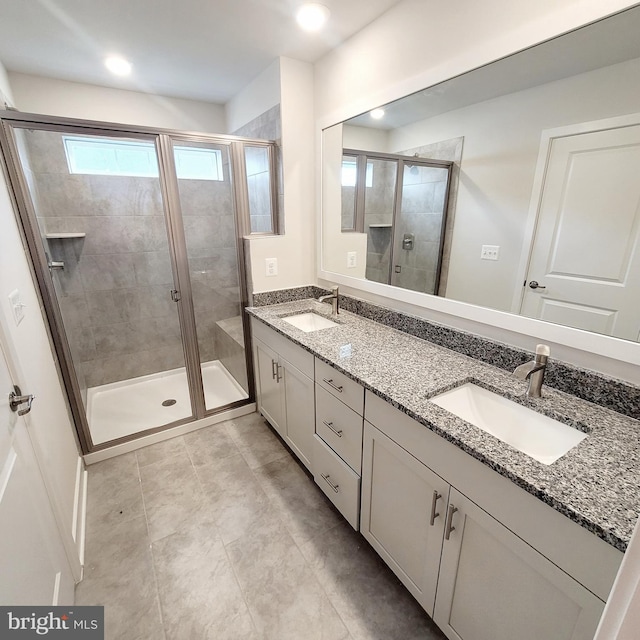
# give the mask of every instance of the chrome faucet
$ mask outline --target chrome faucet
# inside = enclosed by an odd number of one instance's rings
[[[541,390],[550,350],[548,346],[543,344],[538,344],[536,347],[535,359],[519,366],[514,371],[514,375],[521,380],[528,380],[529,384],[526,393],[528,397],[538,398],[541,397]]]
[[[327,300],[331,300],[332,304],[332,313],[336,316],[339,312],[339,289],[337,285],[332,288],[332,293],[318,298],[318,302],[322,303]]]

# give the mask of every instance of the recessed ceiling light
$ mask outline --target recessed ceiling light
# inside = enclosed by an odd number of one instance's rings
[[[130,74],[132,69],[131,63],[119,56],[110,56],[106,58],[104,63],[108,70],[112,72],[113,74],[121,76],[125,76]]]
[[[308,3],[301,6],[296,15],[296,19],[301,28],[307,31],[319,31],[329,18],[330,12],[326,6],[316,3]]]
[[[380,108],[378,108],[371,111],[370,114],[373,119],[379,120],[383,118],[385,114],[385,113],[384,109]]]

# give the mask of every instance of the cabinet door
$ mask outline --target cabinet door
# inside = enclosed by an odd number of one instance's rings
[[[450,640],[462,640],[592,640],[604,606],[603,602],[464,496],[451,488],[448,510],[458,509],[453,514],[449,540],[444,540],[434,619]]]
[[[311,464],[315,426],[314,399],[314,382],[295,367],[285,360],[281,359],[280,362],[282,375],[281,384],[284,390],[284,396],[286,421],[286,441],[309,470],[311,470]]]
[[[361,532],[423,607],[429,615],[433,613],[444,527],[444,522],[449,486],[446,482],[365,420],[362,480]]]
[[[254,338],[256,367],[258,387],[258,407],[261,414],[267,419],[284,439],[286,435],[286,425],[285,421],[283,385],[280,379],[282,372],[278,370],[278,355],[261,341]]]

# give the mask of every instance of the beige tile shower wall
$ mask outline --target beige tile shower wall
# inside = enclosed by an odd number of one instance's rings
[[[83,232],[87,237],[80,239],[48,240],[52,259],[65,261],[65,270],[55,272],[60,305],[79,379],[91,387],[178,367],[184,365],[182,345],[176,307],[168,295],[173,286],[167,238],[158,179],[114,176],[70,175],[60,133],[34,131],[26,134],[32,160],[32,169],[38,192],[38,215],[41,228],[47,232]]]

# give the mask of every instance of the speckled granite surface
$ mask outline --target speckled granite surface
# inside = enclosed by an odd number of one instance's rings
[[[248,309],[249,313],[358,382],[368,389],[562,513],[622,551],[626,548],[640,511],[640,423],[636,420],[548,387],[544,387],[544,397],[536,400],[525,398],[526,383],[518,380],[506,371],[384,325],[342,310],[337,319],[339,327],[306,333],[285,322],[282,318],[300,312],[313,311],[330,316],[330,306],[309,299]],[[428,398],[466,382],[472,381],[589,433],[585,440],[550,466],[542,464],[430,402]]]
[[[343,309],[460,353],[510,372],[518,365],[532,359],[533,354],[471,333],[452,328],[421,318],[409,315],[362,300],[341,294],[339,306]],[[640,420],[640,387],[562,362],[551,358],[546,375],[546,385],[551,387]],[[316,298],[330,292],[313,285],[283,290],[254,294],[254,306],[260,306],[281,303],[309,298]]]

